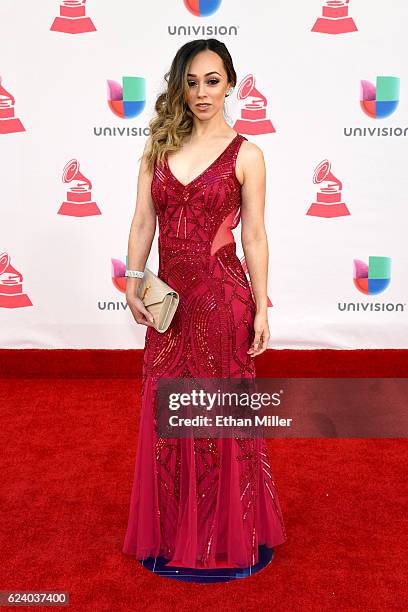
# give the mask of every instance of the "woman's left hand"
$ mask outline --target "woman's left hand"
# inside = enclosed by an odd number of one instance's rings
[[[260,354],[266,350],[268,342],[270,336],[267,313],[266,311],[264,311],[255,313],[254,324],[254,330],[255,334],[253,342],[250,348],[247,353],[254,357]]]

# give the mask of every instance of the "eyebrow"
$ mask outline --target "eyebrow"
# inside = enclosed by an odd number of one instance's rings
[[[211,71],[213,72],[209,72],[204,75],[204,76],[208,76],[212,74],[219,74],[219,76],[221,76],[220,73],[219,73],[215,71]],[[189,76],[196,77],[197,75],[192,73],[188,73],[187,76]]]

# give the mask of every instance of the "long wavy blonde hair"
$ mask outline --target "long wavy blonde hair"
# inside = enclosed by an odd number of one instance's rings
[[[156,100],[155,107],[156,114],[149,123],[151,141],[149,149],[146,153],[146,161],[148,169],[152,173],[156,161],[158,165],[162,164],[168,152],[176,150],[180,148],[183,138],[191,133],[193,122],[193,115],[187,104],[188,84],[187,73],[192,60],[199,52],[208,49],[218,54],[222,59],[227,75],[227,80],[234,88],[237,79],[231,56],[225,44],[215,38],[192,40],[182,46],[177,52],[173,60],[169,71],[165,74],[164,78],[167,83],[167,90],[159,94]]]

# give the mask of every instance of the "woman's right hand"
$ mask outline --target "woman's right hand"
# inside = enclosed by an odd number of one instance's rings
[[[148,311],[145,307],[141,299],[137,296],[133,294],[126,293],[126,300],[135,320],[138,324],[142,324],[147,326],[154,327],[153,321],[154,321],[153,317]]]

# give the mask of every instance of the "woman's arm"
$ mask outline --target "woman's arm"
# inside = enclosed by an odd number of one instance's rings
[[[255,335],[252,347],[248,351],[253,357],[266,350],[268,341],[270,336],[268,323],[267,310],[268,251],[268,244],[264,221],[266,181],[266,172],[263,151],[255,143],[246,142],[241,147],[242,151],[241,164],[244,177],[242,188],[241,223],[241,239],[256,305],[256,314],[254,324]]]
[[[128,268],[134,270],[139,270],[143,271],[150,252],[156,229],[156,213],[152,199],[151,190],[152,173],[148,171],[145,157],[150,145],[150,136],[146,142],[143,153],[138,176],[136,205],[134,214],[131,225],[128,243]],[[126,286],[126,298],[136,322],[149,325],[149,321],[153,320],[150,314],[144,306],[141,300],[137,296],[137,289],[141,281],[141,278],[127,277]]]

